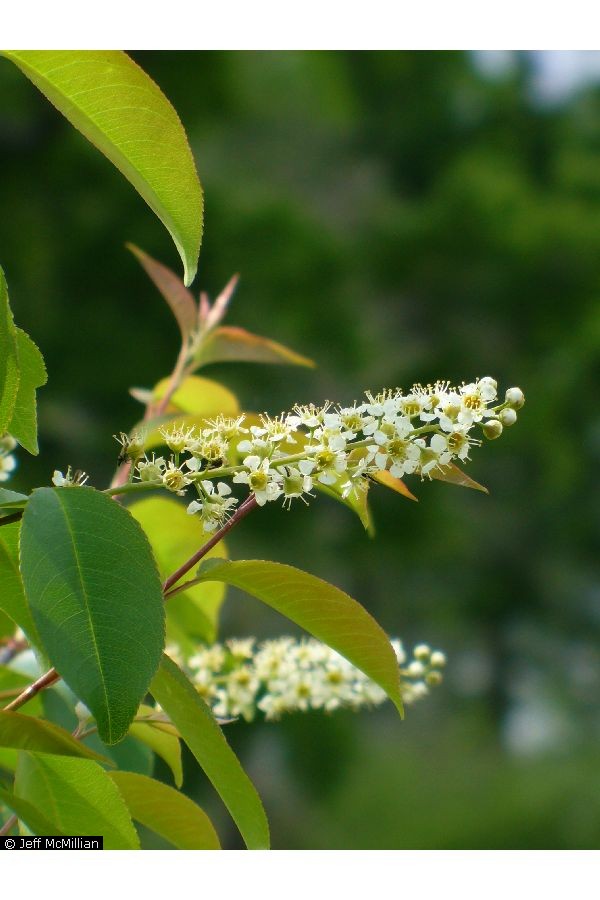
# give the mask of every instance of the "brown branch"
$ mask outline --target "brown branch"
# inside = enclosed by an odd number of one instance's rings
[[[170,576],[166,580],[163,585],[163,592],[166,599],[172,592],[173,586],[203,558],[214,546],[220,542],[225,535],[253,510],[258,506],[255,496],[252,493],[239,507],[231,517],[212,537],[209,541],[205,544],[191,557]]]
[[[3,711],[14,711],[18,709],[44,689],[53,685],[56,681],[60,680],[60,676],[56,669],[52,668],[21,692],[13,701],[3,708]]]

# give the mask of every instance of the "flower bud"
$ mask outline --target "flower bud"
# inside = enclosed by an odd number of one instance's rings
[[[517,410],[523,407],[525,400],[523,391],[517,387],[513,387],[506,390],[505,399],[511,408]]]
[[[425,678],[426,683],[430,686],[437,686],[442,682],[443,678],[442,674],[436,670],[428,672]]]
[[[493,440],[497,438],[502,434],[503,428],[502,422],[497,419],[491,419],[482,425],[482,430],[485,437],[490,440]]]
[[[446,655],[441,651],[434,651],[431,656],[430,663],[433,668],[441,668],[445,667],[447,660]]]
[[[425,662],[429,661],[431,654],[431,648],[426,644],[419,644],[414,648],[413,653],[415,659]]]
[[[505,427],[512,426],[517,420],[517,414],[515,410],[511,408],[506,408],[500,411],[499,416],[500,421]]]
[[[9,434],[4,434],[0,439],[0,454],[7,454],[11,452],[16,448],[17,444],[16,440]]]

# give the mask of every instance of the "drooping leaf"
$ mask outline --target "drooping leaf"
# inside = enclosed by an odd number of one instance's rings
[[[377,482],[400,494],[408,499],[418,502],[418,498],[409,490],[404,481],[391,475],[389,471],[385,470],[381,470],[371,475],[372,479]]]
[[[163,580],[178,569],[206,540],[206,534],[202,530],[197,518],[187,514],[185,506],[172,499],[164,497],[151,497],[132,503],[128,508],[130,513],[140,524],[149,539]],[[167,637],[178,642],[182,637],[187,640],[213,642],[216,638],[219,611],[224,598],[225,585],[214,583],[194,587],[169,599],[166,605]],[[208,556],[226,557],[227,553],[221,542],[218,549],[211,551]]]
[[[128,249],[133,253],[164,298],[169,306],[179,326],[183,340],[186,341],[191,333],[197,326],[198,312],[194,298],[181,281],[169,268],[157,261],[133,244],[127,244]]]
[[[248,849],[267,849],[269,845],[269,832],[267,819],[260,799],[255,789],[226,740],[212,713],[203,701],[194,687],[172,660],[163,654],[161,665],[150,687],[151,693],[166,712],[221,797],[237,825]]]
[[[221,326],[213,330],[208,337],[201,345],[195,357],[195,362],[198,367],[218,362],[254,362],[259,363],[297,365],[314,368],[316,364],[310,359],[273,340],[253,334],[242,328],[230,326]]]
[[[113,163],[132,184],[170,232],[184,264],[185,282],[188,286],[195,276],[202,233],[202,192],[191,151],[182,125],[174,109],[158,87],[135,62],[122,51],[102,50],[13,50],[4,52],[72,124]]]
[[[192,375],[186,378],[170,399],[170,406],[173,410],[209,418],[222,414],[228,416],[235,416],[240,410],[238,401],[234,394],[218,382]],[[154,388],[154,400],[161,400],[169,386],[169,379],[163,379]]]
[[[66,730],[50,722],[17,712],[7,712],[0,709],[0,747],[18,749],[47,754],[72,756],[98,760],[106,764],[111,764],[108,760],[73,738]]]
[[[487,494],[489,493],[488,489],[474,480],[453,463],[432,469],[429,474],[434,479],[458,486],[469,488],[483,492]]]
[[[8,290],[3,270],[0,267],[0,436],[6,433],[11,420],[17,396],[19,383],[19,368],[16,329],[9,303]]]
[[[110,776],[118,788],[128,807],[132,818],[161,836],[180,850],[220,850],[220,842],[214,827],[205,812],[185,795],[162,783],[145,776],[128,772],[111,772]]]
[[[19,536],[21,523],[15,522],[0,526],[0,607],[25,633],[28,638],[35,646],[40,647],[40,639],[28,602],[25,595],[19,565]]]
[[[149,543],[140,526],[126,510],[105,495],[91,488],[38,488],[32,495],[23,517],[21,536],[21,568],[26,595],[46,653],[67,684],[94,714],[101,739],[108,744],[116,743],[125,735],[158,665],[164,641],[164,613],[161,583]]]
[[[17,327],[16,332],[20,375],[18,391],[12,416],[8,430],[17,441],[29,452],[34,455],[38,455],[36,395],[36,390],[45,384],[47,380],[47,374],[42,354],[31,338],[21,329]]]
[[[35,754],[21,752],[15,779],[15,795],[43,809],[44,813],[63,834],[78,836],[102,835],[104,839],[104,849],[139,849],[139,840],[126,805],[115,784],[104,770],[95,762],[91,760]]]
[[[181,756],[181,748],[178,733],[174,727],[148,718],[148,721],[136,721],[130,726],[129,734],[143,743],[164,760],[171,770],[177,787],[181,787],[183,780],[183,774]],[[138,713],[137,719],[144,715],[151,716],[156,713],[152,707],[142,705]]]
[[[266,561],[229,561],[211,560],[202,565],[197,575],[204,581],[217,580],[245,591],[274,609],[337,651],[383,688],[401,713],[403,708],[400,694],[399,673],[396,657],[386,634],[364,608],[346,593],[319,578],[288,565]]]
[[[0,488],[0,509],[16,509],[23,508],[26,504],[29,496],[3,488]]]
[[[28,828],[32,833],[47,836],[63,836],[64,832],[60,831],[55,823],[51,822],[36,806],[20,797],[0,787],[0,799]]]

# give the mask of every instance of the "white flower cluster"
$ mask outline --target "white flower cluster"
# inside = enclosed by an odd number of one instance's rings
[[[16,447],[16,441],[11,435],[7,434],[0,438],[0,482],[8,481],[16,467],[17,463],[16,458],[12,452]]]
[[[351,663],[326,645],[313,639],[297,641],[289,636],[263,642],[257,646],[254,638],[234,639],[201,648],[185,663],[180,659],[176,660],[186,668],[199,693],[219,718],[242,717],[250,722],[259,710],[268,721],[278,719],[284,714],[297,711],[320,710],[330,712],[342,707],[355,709],[380,705],[388,698],[385,692]],[[447,664],[445,655],[422,644],[414,648],[412,661],[408,662],[401,641],[391,640],[401,675],[401,690],[404,702],[410,704],[426,695],[431,687],[441,683],[441,669]],[[168,647],[167,653],[177,659],[177,647]]]
[[[488,439],[498,438],[504,427],[514,424],[525,399],[520,388],[509,388],[502,403],[497,402],[497,381],[486,377],[456,388],[442,382],[426,386],[416,385],[405,395],[400,389],[384,391],[374,396],[367,391],[365,402],[348,407],[316,406],[296,406],[290,413],[274,418],[261,414],[254,425],[244,414],[236,418],[219,417],[202,428],[163,428],[162,435],[172,457],[141,456],[141,436],[119,436],[125,454],[135,462],[135,478],[181,494],[193,483],[199,496],[188,507],[189,514],[199,514],[205,531],[213,531],[223,525],[238,502],[224,478],[246,486],[259,505],[281,498],[286,506],[299,497],[306,503],[314,485],[334,486],[344,498],[366,486],[367,477],[385,469],[399,479],[410,473],[431,478],[433,472],[456,460],[468,460],[470,448],[481,444],[477,429]]]

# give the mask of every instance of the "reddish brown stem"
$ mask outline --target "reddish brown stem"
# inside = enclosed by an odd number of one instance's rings
[[[224,526],[215,533],[209,541],[204,545],[189,559],[170,576],[166,580],[163,585],[163,593],[167,596],[175,584],[197,564],[214,546],[220,542],[222,538],[258,505],[254,495],[250,495],[240,506]]]
[[[3,708],[4,712],[17,710],[40,692],[60,680],[60,676],[56,669],[52,668],[30,685],[21,693],[13,701]]]

